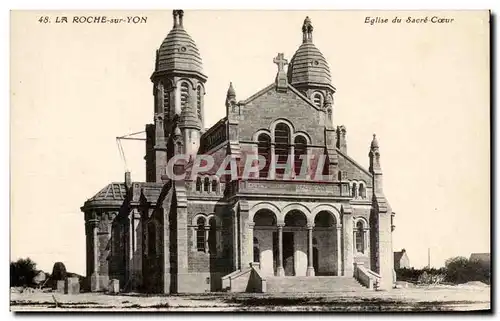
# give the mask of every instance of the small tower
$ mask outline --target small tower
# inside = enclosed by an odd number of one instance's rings
[[[312,101],[318,108],[325,109],[328,95],[334,95],[335,89],[331,83],[331,75],[329,66],[323,55],[313,43],[313,26],[310,18],[306,17],[302,26],[302,43],[293,56],[289,64],[287,73],[288,75],[288,82]],[[332,98],[330,108],[333,108],[333,100]]]
[[[375,134],[373,134],[373,138],[370,146],[369,159],[370,160],[369,171],[373,176],[373,193],[383,193],[382,182],[382,171],[380,163],[380,157],[379,146],[378,141]]]
[[[154,124],[147,126],[146,166],[147,170],[147,181],[161,182],[161,176],[165,174],[168,160],[178,151],[179,143],[175,127],[178,126],[182,133],[182,144],[183,152],[196,153],[201,135],[201,130],[204,126],[204,101],[206,76],[203,72],[201,55],[194,41],[184,29],[184,10],[173,10],[173,27],[156,52],[155,69],[151,77],[153,85],[154,105]],[[178,124],[173,123],[178,116]],[[184,111],[189,105],[189,110]]]

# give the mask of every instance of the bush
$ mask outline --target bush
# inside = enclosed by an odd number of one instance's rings
[[[55,288],[57,287],[57,281],[60,280],[65,280],[67,277],[67,272],[65,266],[62,262],[56,262],[53,267],[51,278],[52,283],[52,287]]]
[[[29,258],[25,259],[20,259],[15,262],[10,262],[10,286],[29,286],[33,285],[33,279],[37,273],[36,268],[36,263]]]
[[[490,284],[490,277],[491,269],[489,263],[475,260],[469,260],[464,257],[454,257],[447,260],[445,264],[447,272],[446,276],[446,280],[457,284],[472,281],[480,281],[485,283]]]
[[[446,273],[444,268],[437,269],[433,268],[413,269],[415,268],[403,268],[396,270],[396,276],[398,281],[405,281],[414,283],[431,284],[440,283],[444,280]]]

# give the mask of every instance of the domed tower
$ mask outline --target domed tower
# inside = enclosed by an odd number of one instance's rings
[[[161,181],[161,176],[165,174],[168,161],[173,155],[182,151],[182,153],[196,154],[200,142],[201,130],[204,126],[204,101],[206,76],[203,72],[201,55],[195,43],[184,28],[184,10],[173,10],[173,27],[156,52],[156,58],[155,69],[151,77],[153,83],[154,105],[154,125],[146,126],[147,137],[146,150],[146,165],[147,181]],[[182,149],[179,149],[178,135],[174,135],[178,126],[182,132]],[[191,107],[184,111],[187,106]]]
[[[331,121],[333,101],[333,96],[335,89],[331,83],[331,76],[328,64],[322,53],[317,48],[313,43],[313,28],[310,17],[306,17],[302,27],[303,38],[302,43],[292,58],[288,68],[288,82],[312,101],[318,108],[326,108]]]

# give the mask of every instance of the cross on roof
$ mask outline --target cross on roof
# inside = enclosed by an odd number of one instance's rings
[[[284,58],[284,54],[282,53],[278,53],[277,57],[274,58],[273,61],[278,67],[278,72],[283,72],[284,70],[284,66],[288,64],[288,60]]]

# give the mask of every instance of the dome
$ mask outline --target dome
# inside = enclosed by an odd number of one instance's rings
[[[193,40],[185,30],[183,26],[183,10],[174,10],[174,25],[172,29],[165,38],[160,47],[157,54],[156,72],[167,71],[183,71],[199,73],[203,76],[202,60],[198,48]]]
[[[312,33],[313,29],[310,18],[306,17],[302,28],[303,34],[303,42],[293,56],[288,67],[288,80],[291,85],[306,84],[322,84],[331,86],[331,76],[329,67],[327,62],[323,55],[313,43],[312,40]]]

